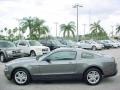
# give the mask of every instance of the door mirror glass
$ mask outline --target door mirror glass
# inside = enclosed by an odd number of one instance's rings
[[[49,63],[51,63],[51,60],[47,58],[48,59],[43,60]]]

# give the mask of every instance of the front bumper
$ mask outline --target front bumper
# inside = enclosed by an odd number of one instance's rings
[[[19,58],[24,56],[24,54],[20,53],[16,54],[7,54],[7,57],[5,58],[10,59],[14,59]]]
[[[4,70],[4,74],[8,80],[11,80],[12,79],[11,76],[10,72],[8,70]]]

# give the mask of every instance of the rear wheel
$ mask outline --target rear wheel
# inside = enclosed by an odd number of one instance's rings
[[[36,55],[35,51],[31,51],[30,54],[31,57],[36,56]]]
[[[13,79],[16,84],[21,85],[25,85],[30,83],[30,75],[28,71],[24,69],[18,69],[14,71],[13,74]]]
[[[1,62],[5,62],[6,59],[4,54],[2,52],[0,55],[0,60]]]
[[[87,84],[92,85],[97,85],[99,82],[100,84],[100,82],[102,78],[102,74],[100,70],[95,68],[91,68],[87,70],[84,75],[84,79]]]

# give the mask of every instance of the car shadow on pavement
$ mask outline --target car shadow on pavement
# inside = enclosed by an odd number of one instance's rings
[[[34,80],[36,81],[32,81],[32,83],[37,84],[84,84],[84,81],[82,80],[36,80],[38,81]]]

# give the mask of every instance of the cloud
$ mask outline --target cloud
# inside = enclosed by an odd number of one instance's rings
[[[70,21],[75,21],[76,23],[76,9],[72,7],[75,3],[79,3],[83,5],[85,7],[80,8],[79,11],[79,25],[81,30],[83,26],[82,24],[89,24],[90,21],[91,23],[100,19],[103,22],[101,22],[106,28],[110,26],[107,25],[114,24],[114,25],[117,24],[119,22],[118,19],[120,16],[120,12],[119,5],[120,1],[118,0],[102,0],[104,1],[98,0],[61,0],[0,0],[0,5],[1,3],[0,10],[0,21],[3,23],[0,23],[0,28],[4,28],[4,26],[7,26],[11,28],[17,26],[18,24],[18,19],[29,16],[36,16],[40,18],[45,20],[47,25],[49,26],[51,30],[51,34],[53,34],[55,29],[55,24],[53,23],[57,22],[60,24],[69,22]],[[82,30],[79,32],[82,33]],[[115,23],[112,23],[113,22]]]

